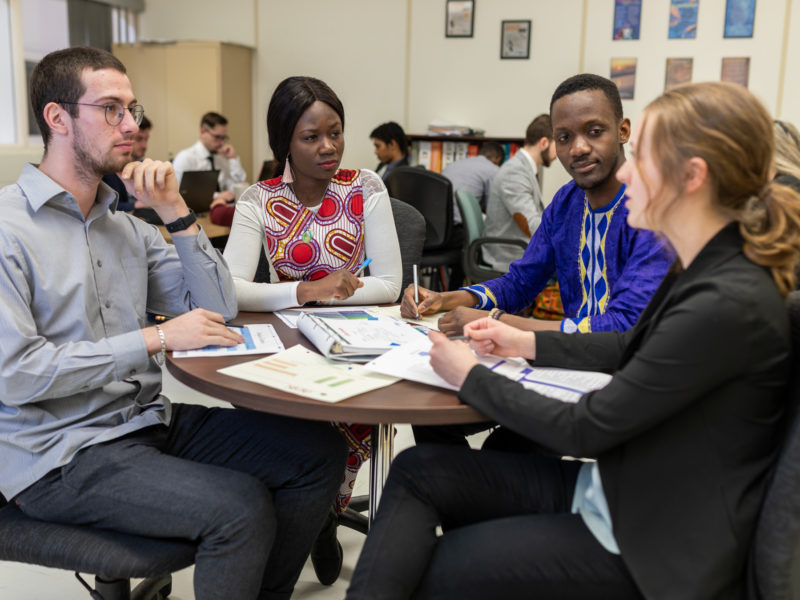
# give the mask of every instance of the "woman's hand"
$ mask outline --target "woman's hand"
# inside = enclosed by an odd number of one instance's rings
[[[428,335],[433,344],[430,353],[430,363],[435,372],[449,383],[460,388],[472,368],[479,362],[466,343],[459,341],[450,341],[444,334],[431,330]]]
[[[470,345],[480,355],[490,354],[507,357],[522,357],[531,360],[535,359],[535,333],[531,331],[524,331],[490,318],[484,318],[464,325],[464,334],[470,338]]]
[[[297,294],[298,301],[301,305],[313,301],[343,300],[352,296],[356,290],[364,285],[364,282],[347,270],[339,270],[331,273],[323,278],[312,281],[301,282],[298,287]]]

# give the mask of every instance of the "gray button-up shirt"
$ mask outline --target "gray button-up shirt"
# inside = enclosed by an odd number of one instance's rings
[[[117,194],[101,183],[95,204],[85,220],[74,197],[34,166],[26,164],[16,184],[0,189],[0,432],[0,491],[9,500],[56,467],[66,465],[79,450],[154,424],[169,422],[171,405],[161,394],[161,370],[147,352],[140,329],[146,327],[146,311],[174,316],[200,306],[220,313],[228,320],[236,314],[236,297],[227,265],[203,232],[195,236],[174,236],[175,246],[167,244],[155,227],[129,215],[115,212]]]

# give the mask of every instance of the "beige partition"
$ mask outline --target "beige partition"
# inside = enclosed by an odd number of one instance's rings
[[[158,159],[171,159],[182,149],[191,145],[198,139],[200,117],[207,111],[217,111],[229,118],[229,134],[249,178],[253,179],[252,152],[252,77],[251,72],[252,48],[221,42],[192,42],[122,44],[114,45],[113,51],[127,67],[134,91],[153,123],[147,156]]]

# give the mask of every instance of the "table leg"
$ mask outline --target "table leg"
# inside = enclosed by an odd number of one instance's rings
[[[375,517],[382,490],[387,478],[390,465],[393,458],[394,426],[390,424],[378,424],[372,426],[369,494],[369,509],[368,514],[370,525]]]

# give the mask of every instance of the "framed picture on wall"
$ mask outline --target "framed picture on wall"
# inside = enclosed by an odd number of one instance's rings
[[[634,93],[637,62],[637,58],[612,58],[610,66],[610,79],[617,85],[621,99],[634,99]]]
[[[531,20],[503,20],[501,24],[501,44],[500,59],[529,59],[530,55]]]
[[[665,85],[664,92],[681,84],[691,82],[692,76],[693,58],[666,58],[666,66]]]
[[[727,0],[726,5],[726,9],[724,31],[724,38],[753,38],[755,6],[757,0]]]
[[[642,0],[615,0],[613,40],[638,40],[639,38]]]
[[[723,57],[721,69],[721,81],[726,81],[739,84],[748,88],[750,59],[749,57]]]
[[[446,0],[446,37],[473,37],[474,21],[474,12],[475,4],[474,0]]]
[[[692,39],[696,38],[699,0],[670,0],[669,27],[669,31],[668,35],[669,39]]]

